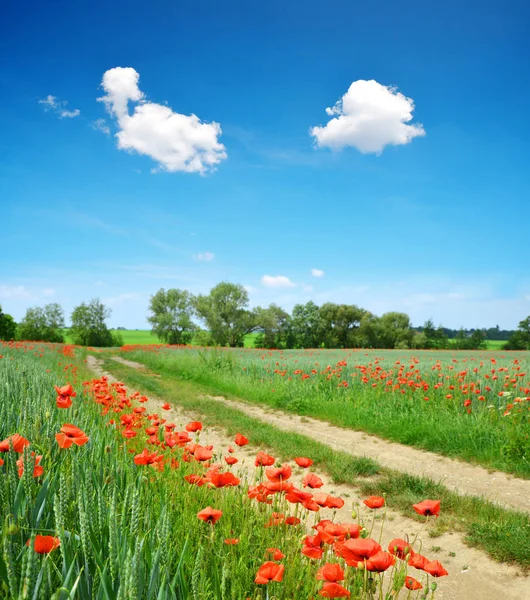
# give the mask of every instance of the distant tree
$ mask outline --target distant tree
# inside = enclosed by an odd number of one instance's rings
[[[530,349],[530,315],[527,318],[519,322],[518,328],[511,336],[508,341],[503,347],[504,349],[509,350],[526,350]]]
[[[4,313],[0,304],[0,340],[4,340],[9,341],[15,339],[16,334],[17,330],[17,325],[15,321],[11,315]]]
[[[324,333],[324,343],[327,348],[348,348],[361,346],[360,339],[358,334],[362,319],[366,311],[354,305],[342,304],[337,304],[329,302],[324,304],[320,308],[320,316]]]
[[[187,290],[173,289],[168,289],[167,291],[162,288],[150,298],[148,322],[152,325],[152,333],[165,343],[172,344],[190,344],[196,326],[192,320],[194,312],[194,298]]]
[[[213,288],[208,295],[200,295],[196,298],[195,305],[196,313],[204,322],[212,337],[214,343],[222,346],[239,347],[243,346],[244,336],[256,330],[258,326],[255,313],[248,309],[249,302],[248,293],[242,285],[225,282],[221,282]]]
[[[255,312],[256,318],[256,322],[259,328],[259,332],[255,339],[254,346],[258,348],[276,348],[283,349],[288,348],[292,337],[291,318],[287,312],[275,304],[271,304],[268,308],[264,308],[258,307]]]
[[[319,307],[314,302],[310,301],[305,304],[298,304],[293,307],[292,314],[292,322],[293,344],[293,348],[315,348],[323,346],[325,335],[325,331]]]
[[[71,316],[71,323],[70,334],[74,343],[83,346],[107,347],[123,345],[123,340],[119,334],[113,334],[106,325],[106,320],[111,316],[111,309],[102,304],[98,298],[91,300],[88,304],[84,302],[75,308]]]
[[[378,319],[377,328],[377,343],[379,348],[411,348],[413,344],[414,333],[411,327],[410,319],[407,314],[399,312],[389,312],[384,314]]]
[[[432,320],[433,319],[428,319],[425,323],[422,329],[422,333],[424,334],[424,338],[422,339],[423,345],[417,345],[414,347],[429,349],[444,349],[449,347],[449,341],[444,329],[440,324],[436,329]]]
[[[41,341],[59,343],[64,342],[64,336],[62,330],[65,326],[64,317],[64,312],[61,306],[56,303],[51,303],[41,307],[28,308],[24,317],[21,321],[18,327],[17,334],[18,339],[24,340]]]

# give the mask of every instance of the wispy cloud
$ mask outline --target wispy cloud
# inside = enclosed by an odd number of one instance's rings
[[[110,128],[107,124],[106,120],[102,118],[98,118],[98,119],[92,122],[91,125],[92,129],[99,131],[107,135],[110,135]]]
[[[212,261],[215,257],[215,254],[210,252],[204,252],[202,253],[194,254],[193,257],[195,261],[204,262],[208,262]]]
[[[312,269],[311,270],[311,274],[314,278],[315,277],[319,278],[324,276],[324,271],[319,269],[314,268]]]
[[[80,115],[80,110],[78,109],[69,110],[67,107],[68,103],[66,100],[61,100],[55,96],[50,95],[38,101],[39,104],[43,105],[45,112],[52,111],[61,118],[74,118]]]

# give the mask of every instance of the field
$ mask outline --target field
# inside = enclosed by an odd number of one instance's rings
[[[390,352],[211,350],[154,346],[91,353],[72,346],[18,342],[0,346],[0,499],[3,521],[0,563],[0,597],[8,599],[213,599],[350,597],[362,599],[435,597],[436,586],[449,590],[447,598],[497,598],[495,584],[522,596],[525,580],[468,550],[445,531],[464,532],[468,543],[483,549],[493,558],[529,569],[530,523],[529,516],[450,492],[440,484],[383,469],[369,457],[355,457],[324,446],[316,439],[285,433],[205,398],[205,389],[239,390],[249,401],[276,406],[302,414],[313,414],[351,428],[358,418],[376,428],[389,419],[395,429],[400,414],[426,432],[424,441],[447,437],[446,421],[464,431],[461,439],[473,438],[480,429],[489,442],[476,441],[476,450],[490,446],[493,434],[506,446],[501,462],[507,471],[526,474],[517,452],[509,453],[510,444],[522,444],[512,435],[528,435],[527,405],[518,394],[527,384],[528,354],[462,354]],[[108,362],[136,392],[88,369]],[[456,562],[447,578],[443,562],[472,559],[476,575],[457,579],[461,569]],[[137,371],[113,359],[135,359],[150,369]],[[465,385],[472,398],[472,413],[462,404]],[[440,536],[436,546],[423,542],[427,535]],[[481,461],[493,460],[493,453],[477,453]],[[159,400],[148,398],[154,390]]]

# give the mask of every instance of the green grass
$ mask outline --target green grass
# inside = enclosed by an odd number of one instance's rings
[[[262,421],[253,418],[235,409],[206,398],[205,394],[209,389],[189,381],[184,381],[169,375],[161,379],[152,377],[147,373],[129,368],[107,358],[104,367],[122,381],[140,391],[177,404],[199,415],[205,423],[221,425],[230,435],[240,431],[249,437],[251,444],[274,451],[282,460],[301,455],[310,456],[318,467],[328,472],[335,482],[355,485],[363,495],[386,495],[388,507],[395,508],[408,517],[421,520],[411,507],[418,497],[440,499],[443,507],[442,514],[431,533],[433,537],[449,530],[464,532],[467,543],[483,549],[496,560],[515,564],[526,570],[530,569],[530,515],[502,508],[475,497],[458,495],[445,487],[427,478],[408,475],[382,467],[369,457],[356,457],[344,452],[335,450],[315,440],[302,435],[282,431]]]
[[[161,349],[141,350],[123,353],[126,357],[144,364],[153,370],[174,377],[191,380],[209,387],[212,392],[236,395],[246,400],[325,420],[339,426],[361,430],[395,441],[530,478],[530,415],[525,398],[530,396],[530,353],[475,352],[471,351],[370,351],[360,350],[262,351],[246,349],[231,350]],[[480,394],[462,390],[463,381],[475,385]],[[470,407],[465,406],[466,399],[471,401]],[[507,391],[512,396],[499,396]]]
[[[119,333],[122,337],[125,344],[140,344],[144,345],[160,343],[157,337],[151,334],[151,330],[111,330],[114,332]],[[69,329],[64,329],[63,332],[65,336],[65,343],[72,343],[72,340],[69,334]]]

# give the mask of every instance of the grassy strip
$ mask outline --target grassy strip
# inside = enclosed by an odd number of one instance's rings
[[[458,495],[442,485],[427,478],[408,475],[382,467],[370,458],[353,456],[348,453],[337,451],[308,437],[283,431],[218,402],[202,397],[207,390],[195,383],[184,382],[175,378],[156,379],[147,372],[135,370],[107,359],[105,363],[105,369],[139,391],[176,403],[186,409],[200,414],[205,423],[222,426],[230,435],[238,431],[249,436],[253,444],[268,447],[283,458],[290,458],[300,455],[307,455],[314,459],[316,465],[330,474],[335,482],[351,484],[359,488],[362,494],[386,495],[388,506],[398,510],[407,517],[421,520],[410,507],[419,497],[440,499],[443,507],[442,513],[430,535],[435,536],[449,530],[463,532],[468,544],[482,549],[497,561],[514,564],[526,571],[530,570],[530,516],[524,513],[508,510],[476,497]],[[370,477],[356,481],[356,477]]]

